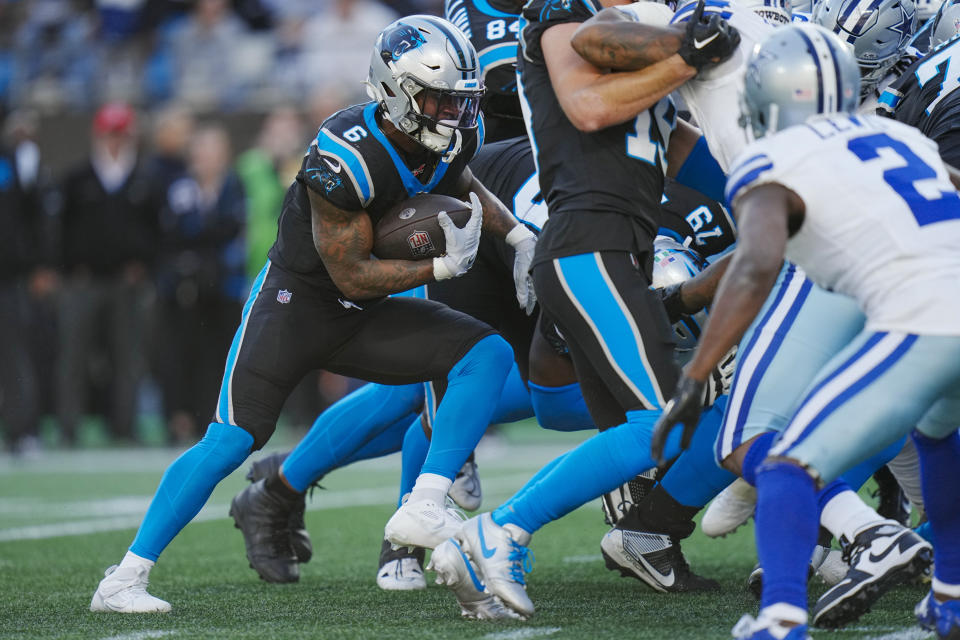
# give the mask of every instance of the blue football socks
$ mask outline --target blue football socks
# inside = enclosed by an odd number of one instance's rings
[[[960,547],[956,543],[960,538],[960,487],[960,476],[957,471],[960,467],[960,434],[955,431],[949,436],[940,440],[927,437],[915,431],[912,436],[920,459],[922,488],[925,508],[934,539],[945,543],[934,546],[934,577],[939,581],[953,585],[960,584]]]
[[[512,523],[531,534],[544,525],[565,515],[574,509],[622,484],[640,473],[656,466],[650,454],[650,445],[653,426],[660,415],[660,411],[631,411],[627,413],[628,422],[597,434],[551,463],[547,471],[539,475],[493,513],[493,519],[500,524]],[[677,456],[682,429],[678,428],[673,430],[665,448],[665,457]]]
[[[692,507],[703,507],[735,479],[735,475],[719,466],[716,462],[714,452],[714,444],[721,424],[726,403],[726,396],[722,396],[715,404],[704,412],[688,449],[684,451],[663,477],[661,484],[668,494],[681,505]]]
[[[302,493],[313,482],[330,471],[340,466],[378,435],[389,430],[399,422],[401,431],[418,414],[423,402],[422,384],[396,385],[368,384],[346,396],[324,411],[316,420],[307,434],[282,464],[282,473],[292,488]]]
[[[422,467],[430,445],[422,426],[420,417],[418,415],[408,426],[403,439],[402,446],[400,491],[398,499],[398,508],[404,496],[412,491]]]
[[[199,512],[219,482],[242,464],[249,454],[254,441],[248,432],[236,426],[211,422],[205,435],[199,442],[179,456],[166,470],[130,549],[135,555],[154,561],[173,539]]]
[[[815,482],[802,467],[786,462],[765,462],[756,471],[758,499],[755,517],[757,554],[764,572],[761,608],[778,603],[785,603],[807,610],[807,575],[809,562],[817,541],[819,526]]]
[[[536,417],[541,427],[548,429],[562,431],[572,431],[596,428],[586,406],[579,383],[556,387],[541,386],[531,382],[529,386],[529,394]]]
[[[477,342],[451,370],[448,376],[448,385],[443,398],[439,404],[434,422],[430,446],[420,473],[435,474],[452,480],[480,439],[487,428],[499,399],[507,376],[513,363],[513,351],[509,344],[499,335],[490,335]]]

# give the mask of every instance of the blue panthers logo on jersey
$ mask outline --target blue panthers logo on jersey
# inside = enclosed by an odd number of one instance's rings
[[[338,175],[324,168],[310,168],[305,173],[309,179],[321,185],[325,193],[329,193],[342,185],[342,178]]]
[[[417,49],[426,43],[425,37],[421,34],[419,30],[409,25],[399,22],[397,26],[382,36],[382,44],[380,54],[385,63],[397,61],[402,55],[411,50]]]
[[[543,7],[540,14],[539,19],[542,23],[548,21],[553,13],[558,12],[569,12],[572,7],[572,0],[548,0]]]

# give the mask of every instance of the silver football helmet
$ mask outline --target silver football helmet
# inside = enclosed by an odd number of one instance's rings
[[[930,30],[930,50],[931,50],[952,39],[960,32],[960,3],[956,0],[947,0],[940,8],[937,12],[933,20]]]
[[[904,52],[916,30],[917,16],[915,0],[842,0],[819,0],[813,10],[812,21],[838,34],[843,41],[852,47],[854,57],[862,70],[861,95],[866,96],[883,78]]]
[[[858,106],[860,77],[858,66],[842,41],[833,33],[818,25],[807,23],[790,25],[776,30],[758,45],[748,60],[741,103],[741,126],[747,130],[748,137],[758,138],[806,121],[811,116],[824,113],[854,112]]]
[[[480,100],[483,90],[477,53],[470,41],[457,27],[442,18],[426,15],[414,15],[397,20],[386,27],[379,35],[373,50],[367,82],[368,95],[379,103],[384,117],[399,129],[431,151],[444,155],[444,161],[450,161],[459,153],[462,140],[462,131],[477,127]]]
[[[706,262],[694,251],[667,236],[659,235],[655,238],[654,245],[652,288],[661,288],[682,283],[700,273],[706,266]],[[677,343],[676,356],[681,365],[691,358],[708,315],[702,310],[694,315],[685,315],[673,325],[674,336]]]

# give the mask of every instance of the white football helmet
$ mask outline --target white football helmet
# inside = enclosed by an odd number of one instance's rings
[[[933,20],[930,30],[930,44],[929,49],[931,50],[952,39],[960,32],[960,4],[955,0],[946,0],[937,12]]]
[[[819,0],[813,10],[812,21],[838,34],[843,41],[852,47],[854,57],[861,69],[861,96],[866,96],[871,92],[903,54],[916,30],[917,14],[915,0],[842,0]]]
[[[755,13],[765,20],[769,24],[776,26],[790,24],[792,20],[791,0],[738,0],[737,5],[748,7]]]
[[[661,288],[682,283],[700,273],[706,266],[706,262],[694,251],[667,236],[658,235],[655,239],[654,246],[652,288]],[[678,362],[684,364],[691,358],[708,315],[702,310],[694,315],[685,315],[673,325],[674,336],[677,342],[676,355]]]
[[[441,18],[427,15],[414,15],[397,20],[386,27],[379,35],[373,50],[367,84],[368,95],[380,104],[383,116],[399,129],[428,149],[444,156],[444,161],[451,161],[461,149],[462,131],[477,128],[480,99],[484,92],[476,50],[467,37],[451,23]]]
[[[856,111],[858,103],[860,78],[860,71],[849,51],[835,34],[823,27],[812,23],[800,23],[786,26],[775,30],[757,45],[748,60],[741,97],[741,113],[740,124],[754,140],[788,127],[801,124],[813,115]]]

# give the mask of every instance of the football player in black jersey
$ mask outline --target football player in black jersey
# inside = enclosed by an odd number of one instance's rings
[[[937,143],[941,157],[947,164],[960,168],[960,84],[955,73],[951,76],[954,58],[960,63],[960,39],[954,38],[942,42],[935,40],[936,32],[931,40],[936,47],[910,66],[880,94],[877,114],[890,117],[920,129],[925,135]],[[948,9],[954,7],[953,12],[957,12],[956,5],[944,5]]]
[[[670,163],[676,111],[670,100],[649,100],[648,94],[665,83],[677,86],[705,67],[727,58],[737,46],[737,34],[717,15],[702,20],[702,5],[686,29],[664,35],[680,41],[678,52],[653,66],[663,72],[641,80],[635,72],[607,73],[581,59],[569,44],[573,32],[600,7],[589,1],[532,0],[524,6],[520,90],[529,107],[532,142],[536,150],[540,181],[551,215],[540,236],[532,273],[541,305],[566,338],[586,402],[597,426],[606,430],[542,469],[527,486],[492,514],[483,514],[466,522],[456,538],[480,569],[488,589],[519,614],[529,617],[534,608],[525,590],[523,575],[529,564],[526,546],[534,530],[655,465],[650,455],[651,428],[676,380],[670,325],[660,300],[649,290],[653,238],[657,231],[664,174]],[[686,130],[681,141],[690,147],[692,135]],[[673,454],[679,450],[679,441],[672,441]]]
[[[393,22],[381,33],[374,48],[368,82],[374,101],[338,112],[323,123],[284,202],[276,242],[244,308],[241,323],[228,354],[222,387],[212,423],[203,439],[169,466],[133,543],[120,565],[108,569],[92,599],[91,610],[131,613],[170,611],[170,605],[146,592],[148,574],[160,553],[206,502],[215,485],[269,439],[286,396],[307,371],[320,368],[375,381],[398,384],[447,377],[449,387],[436,415],[433,443],[409,501],[389,521],[385,535],[397,544],[431,547],[450,536],[460,521],[445,510],[444,499],[455,474],[484,432],[513,357],[509,345],[487,325],[432,301],[385,296],[426,283],[463,275],[474,260],[482,228],[513,245],[518,299],[525,309],[534,305],[526,271],[536,243],[534,235],[474,178],[467,164],[482,142],[482,122],[477,119],[481,87],[475,48],[452,24],[432,16],[413,16]],[[447,254],[431,260],[379,260],[371,258],[374,225],[383,213],[415,193],[436,192],[470,199],[473,213],[463,230],[443,219]],[[298,572],[286,526],[270,509],[235,501],[231,511],[243,528],[249,557],[279,547],[289,561],[273,563],[274,577],[286,582]],[[254,486],[274,503],[298,502],[301,493],[284,480],[282,472]]]
[[[493,7],[488,0],[444,0],[444,16],[463,31],[478,51],[482,79],[487,90],[481,102],[481,108],[485,117],[486,131],[486,140],[492,142],[526,135],[523,118],[517,93],[516,70],[519,24],[520,17],[518,13],[510,13]]]

